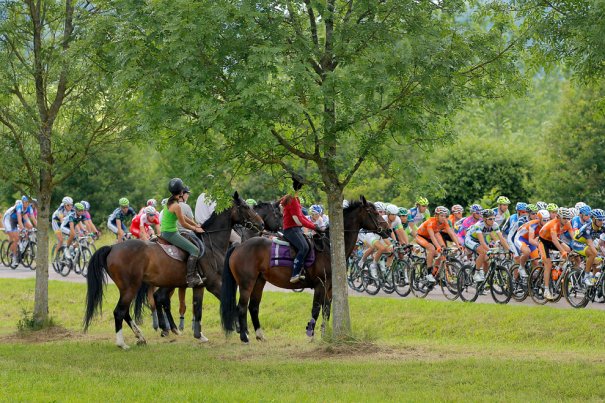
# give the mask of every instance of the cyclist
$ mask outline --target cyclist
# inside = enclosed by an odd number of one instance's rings
[[[515,207],[516,213],[512,214],[509,219],[507,223],[502,227],[502,231],[507,238],[507,240],[511,245],[511,241],[509,239],[509,235],[518,229],[518,221],[520,217],[527,215],[527,204],[524,202],[518,202]]]
[[[584,205],[579,208],[579,215],[572,218],[571,225],[574,230],[578,230],[579,229],[583,226],[591,221],[591,211],[592,211],[591,207],[587,205]]]
[[[500,230],[499,226],[495,221],[495,212],[490,209],[486,209],[481,212],[482,220],[470,227],[466,233],[464,243],[465,247],[477,254],[476,263],[476,270],[473,279],[476,282],[483,282],[488,268],[488,262],[487,255],[489,247],[486,241],[486,236],[491,235],[495,234],[506,251],[510,251],[510,247],[504,238]]]
[[[592,220],[581,227],[575,236],[572,243],[572,249],[581,255],[586,257],[586,262],[584,278],[584,284],[588,285],[592,285],[595,283],[596,279],[593,272],[594,267],[593,266],[597,255],[597,251],[595,241],[598,240],[601,234],[605,234],[605,227],[603,223],[605,219],[605,212],[601,209],[596,209],[591,211]]]
[[[406,239],[405,243],[408,244],[411,236],[411,232],[409,224],[409,212],[407,208],[401,207],[400,206],[398,215],[400,219],[402,226],[403,229],[405,233],[405,239]]]
[[[67,259],[71,259],[70,247],[73,241],[76,236],[76,230],[78,230],[85,226],[85,209],[83,203],[74,203],[74,208],[64,219],[60,228],[62,233],[63,234],[68,236],[67,247],[64,251],[64,254]]]
[[[499,196],[496,201],[499,207],[494,208],[495,217],[495,221],[501,229],[507,224],[509,220],[511,215],[509,210],[510,200],[504,196]]]
[[[548,203],[541,201],[539,201],[534,204],[537,206],[538,210],[546,210],[548,205],[546,204]]]
[[[327,226],[324,220],[322,215],[323,211],[322,207],[319,205],[315,204],[309,207],[310,218],[309,216],[310,220],[316,225],[323,230],[325,230],[326,226]]]
[[[55,251],[55,259],[57,259],[59,255],[58,253],[63,244],[63,235],[61,231],[61,226],[66,215],[69,214],[73,207],[73,200],[70,196],[65,196],[62,201],[59,207],[53,212],[52,217],[52,228],[55,234],[57,239],[57,243]]]
[[[484,210],[482,206],[478,204],[474,204],[470,207],[471,215],[459,221],[455,224],[458,228],[457,236],[460,244],[464,244],[465,237],[469,228],[477,223],[481,220],[481,212]]]
[[[386,206],[386,215],[383,217],[388,224],[392,231],[391,238],[400,244],[404,245],[408,243],[408,239],[404,229],[403,225],[399,216],[399,208],[391,203]]]
[[[385,203],[378,201],[374,203],[374,204],[377,211],[380,215],[384,215],[385,213],[386,206]]]
[[[569,209],[561,207],[558,211],[558,218],[550,221],[544,225],[539,232],[539,252],[544,264],[544,281],[545,287],[544,298],[551,301],[553,298],[549,288],[550,284],[550,278],[552,267],[552,262],[550,258],[550,250],[557,250],[561,252],[561,256],[564,260],[570,251],[570,247],[560,241],[559,237],[566,231],[572,232],[572,229],[570,221],[572,217],[572,213]]]
[[[559,206],[554,203],[549,203],[547,206],[546,210],[549,212],[550,218],[551,220],[556,218],[557,217],[557,213]]]
[[[116,235],[118,244],[124,240],[125,234],[127,231],[127,227],[125,222],[129,217],[133,218],[137,215],[135,211],[129,204],[129,200],[124,197],[119,200],[119,207],[115,209],[112,213],[108,218],[107,225],[108,229]]]
[[[538,219],[527,222],[520,227],[516,233],[513,245],[517,256],[521,255],[518,260],[520,266],[519,269],[519,275],[523,278],[529,277],[525,269],[526,262],[530,259],[535,259],[539,257],[538,247],[539,239],[539,233],[543,225],[550,221],[550,215],[547,210],[538,210]]]
[[[428,220],[431,216],[428,206],[429,202],[427,198],[423,197],[418,197],[416,201],[415,207],[409,209],[409,220],[412,237],[416,238],[417,232],[417,228],[424,222]]]
[[[139,214],[143,213],[145,208],[149,206],[151,206],[155,208],[153,209],[157,209],[157,200],[152,198],[152,199],[147,200],[146,205],[140,209]]]
[[[151,226],[153,225],[155,229],[155,234],[160,234],[160,225],[159,216],[156,210],[153,206],[146,206],[143,212],[136,215],[131,224],[130,229],[131,235],[138,239],[146,240],[150,239]]]
[[[449,211],[446,207],[438,206],[435,210],[435,216],[430,218],[422,223],[418,229],[415,241],[426,250],[426,257],[427,273],[426,280],[434,284],[436,281],[433,275],[433,264],[434,258],[437,253],[441,253],[442,249],[447,246],[441,234],[446,232],[451,239],[455,242],[457,246],[461,248],[461,246],[457,239],[456,234],[450,226],[448,220]]]
[[[22,199],[16,201],[14,205],[7,210],[4,214],[3,219],[4,228],[11,242],[10,247],[12,255],[12,265],[15,266],[18,264],[18,255],[17,251],[19,239],[19,232],[26,228],[25,223],[28,215],[32,214],[27,196],[22,196]]]
[[[83,200],[79,202],[84,206],[84,216],[85,218],[84,223],[87,233],[91,234],[95,234],[98,237],[100,233],[94,224],[91,217],[90,210],[90,203],[86,201]]]
[[[463,219],[463,215],[464,209],[461,205],[455,204],[457,205],[453,205],[451,210],[451,214],[448,218],[450,226],[454,229],[455,232],[457,232],[457,228],[456,225],[459,221]]]

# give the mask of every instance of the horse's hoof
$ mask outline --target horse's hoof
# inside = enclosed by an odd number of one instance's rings
[[[120,348],[124,350],[128,350],[131,348],[128,345],[124,344],[120,345],[116,345]]]
[[[256,338],[258,341],[262,341],[262,342],[266,341],[266,339],[262,330],[263,329],[259,329],[261,328],[257,329],[255,333],[256,333]]]
[[[182,335],[181,334],[181,333],[178,329],[174,328],[170,330],[173,331],[171,332],[178,336]]]
[[[196,337],[196,341],[197,340],[201,343],[205,343],[209,342],[209,339],[202,334],[201,333],[199,337]]]
[[[169,335],[169,331],[165,330],[162,330],[161,335],[160,333],[161,337],[168,337]]]
[[[147,345],[147,343],[145,339],[141,339],[137,340],[137,345],[141,346],[146,345]]]

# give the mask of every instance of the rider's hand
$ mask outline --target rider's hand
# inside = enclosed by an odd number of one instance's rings
[[[442,251],[442,247],[440,246],[439,245],[436,249],[437,253],[441,253]]]
[[[194,228],[194,232],[201,233],[205,232],[204,231],[202,227],[201,226],[197,226]]]
[[[566,259],[568,255],[568,252],[564,251],[561,252],[561,257],[562,259]]]
[[[318,225],[316,223],[314,230],[319,233],[324,232],[322,228]]]

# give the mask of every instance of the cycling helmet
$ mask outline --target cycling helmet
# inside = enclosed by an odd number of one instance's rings
[[[23,195],[21,198],[21,201],[24,202],[28,202],[29,200],[27,196]]]
[[[481,211],[481,214],[484,219],[487,218],[494,216],[495,216],[495,214],[493,210],[489,209],[483,209],[485,210]]]
[[[506,197],[505,196],[501,196],[496,200],[497,204],[503,204],[508,205],[510,204],[510,200]]]
[[[558,210],[558,206],[554,203],[549,203],[547,206],[546,210],[549,212],[556,212]]]
[[[516,211],[527,211],[527,203],[523,202],[518,202],[516,205]]]
[[[569,208],[570,212],[571,211],[573,216],[579,216],[580,212],[579,214],[579,209],[575,208]]]
[[[587,204],[583,202],[577,202],[574,207],[574,208],[579,209]]]
[[[344,209],[348,208],[350,204],[348,200],[344,199],[346,200],[343,200],[343,204],[342,205],[343,209]]]
[[[83,204],[81,203],[75,203],[74,206],[75,210],[78,211],[84,211],[85,209]]]
[[[250,198],[246,200],[246,204],[248,204],[250,206],[256,206],[257,204],[256,200]]]
[[[534,204],[528,204],[527,207],[527,211],[529,211],[531,213],[537,213],[538,209],[539,210],[537,206]]]
[[[381,211],[385,211],[386,207],[385,204],[379,201],[377,202],[374,203],[374,204],[377,210]]]
[[[70,197],[67,196],[62,199],[62,204],[67,205],[73,205],[73,199]]]
[[[418,197],[416,200],[416,204],[419,205],[424,206],[428,206],[429,202],[427,198],[423,197]]]
[[[453,205],[451,211],[454,213],[461,213],[465,210],[464,209],[461,205],[456,204],[458,205]]]
[[[168,198],[164,198],[163,200],[162,198],[161,205],[164,206],[167,204]]]
[[[538,201],[536,204],[536,205],[538,208],[538,210],[545,210],[547,207],[547,203],[546,203],[542,201]]]
[[[549,211],[542,209],[538,211],[538,215],[540,219],[550,219],[550,215]]]
[[[388,204],[386,207],[385,211],[390,215],[397,215],[399,212],[399,208],[396,206],[392,204]]]
[[[399,216],[407,216],[409,212],[408,211],[406,208],[402,207],[400,207],[399,210]]]
[[[481,213],[483,211],[483,207],[481,205],[477,204],[473,204],[470,208],[471,213]]]
[[[590,215],[592,210],[590,206],[586,205],[583,206],[579,208],[579,213],[583,215]]]
[[[156,214],[156,209],[152,206],[146,206],[144,212],[148,215],[152,215]]]
[[[570,219],[572,218],[572,214],[571,209],[566,209],[568,208],[561,207],[558,211],[558,215],[559,215],[561,219]]]
[[[129,206],[129,200],[126,198],[124,197],[119,199],[119,203],[120,207],[125,207]]]
[[[309,209],[310,214],[311,213],[314,213],[319,215],[322,214],[323,210],[322,210],[321,206],[317,205],[311,205]]]
[[[445,207],[443,206],[439,206],[435,208],[435,214],[438,215],[444,214],[449,215],[449,210]]]
[[[37,199],[33,198],[31,200],[32,204],[37,205],[38,203]]]
[[[184,191],[184,187],[183,181],[179,178],[175,178],[171,179],[168,185],[168,189],[171,194],[176,195],[174,194],[179,194]]]
[[[88,211],[90,208],[90,203],[86,201],[82,200],[84,201],[79,202],[84,206],[84,209]]]
[[[591,216],[594,218],[598,220],[605,220],[605,211],[604,211],[601,209],[594,209],[593,211],[592,209]]]
[[[157,205],[157,200],[152,198],[153,199],[149,199],[146,204],[147,206],[151,206],[156,207]]]

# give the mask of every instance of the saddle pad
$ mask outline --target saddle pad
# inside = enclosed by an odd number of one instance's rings
[[[288,267],[292,267],[294,258],[291,254],[291,250],[290,246],[286,246],[279,243],[274,242],[271,244],[270,261],[270,267],[283,266]],[[315,252],[313,248],[311,248],[306,258],[304,263],[304,267],[307,268],[311,266],[314,262],[315,258]]]
[[[157,245],[159,245],[167,255],[176,260],[181,261],[185,261],[188,255],[185,251],[171,244],[166,244],[158,242]]]

